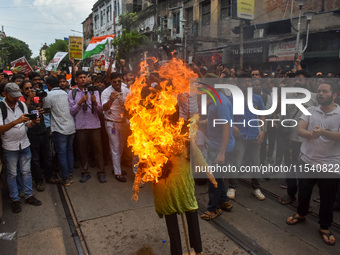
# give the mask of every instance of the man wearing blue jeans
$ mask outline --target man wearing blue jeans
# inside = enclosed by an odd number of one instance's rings
[[[5,100],[0,104],[4,104],[0,113],[0,130],[4,157],[4,161],[7,166],[7,180],[9,189],[10,197],[12,201],[12,210],[15,214],[21,212],[21,204],[19,196],[16,178],[18,170],[22,173],[23,186],[25,194],[25,202],[39,207],[42,203],[33,196],[31,171],[30,167],[31,159],[30,144],[26,132],[26,127],[31,128],[40,122],[39,118],[31,121],[26,115],[28,113],[26,105],[18,101],[22,95],[19,86],[14,83],[10,83],[5,86],[4,92]]]
[[[69,106],[68,98],[68,94],[64,91],[60,89],[59,84],[59,79],[53,76],[51,76],[46,79],[46,83],[50,91],[45,99],[44,104],[44,108],[51,108],[51,124],[52,140],[54,144],[61,170],[62,184],[65,186],[70,186],[71,183],[73,183],[72,178],[73,169],[74,165],[73,146],[73,142],[75,133],[75,124],[74,119],[70,113]]]

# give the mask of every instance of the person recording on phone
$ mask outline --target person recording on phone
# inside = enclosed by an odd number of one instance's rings
[[[47,129],[43,115],[44,111],[41,106],[42,102],[38,99],[38,103],[34,100],[36,93],[34,92],[32,84],[30,80],[24,80],[19,84],[23,97],[19,99],[26,104],[29,113],[36,114],[40,119],[40,123],[32,128],[28,130],[28,137],[30,141],[31,145],[32,161],[32,174],[34,181],[35,179],[36,190],[40,192],[45,191],[44,178],[45,176],[46,181],[52,184],[56,184],[58,181],[53,172],[52,167],[52,153],[49,140],[49,133]],[[45,167],[45,171],[42,170],[41,161]]]
[[[109,139],[109,144],[112,156],[113,170],[117,180],[121,182],[127,182],[126,178],[121,174],[126,174],[126,172],[121,170],[121,159],[125,143],[127,138],[128,124],[128,120],[125,115],[125,109],[124,104],[126,96],[129,92],[122,84],[123,78],[121,74],[116,72],[110,73],[110,79],[111,85],[103,91],[101,96],[103,107],[104,116],[105,122],[105,126]]]
[[[69,92],[68,97],[70,107],[70,111],[75,120],[76,130],[76,140],[78,147],[80,159],[81,171],[82,176],[80,182],[83,183],[87,182],[91,176],[88,168],[89,162],[89,145],[93,146],[92,150],[95,154],[95,158],[98,168],[97,174],[100,183],[105,183],[107,180],[104,165],[102,149],[102,143],[100,130],[101,126],[98,113],[102,112],[102,106],[98,90],[94,85],[87,86],[86,81],[87,77],[85,71],[78,70],[75,76],[75,80],[77,84],[76,88]]]
[[[30,143],[26,133],[26,127],[31,128],[39,124],[41,119],[35,115],[28,115],[28,111],[26,105],[18,100],[22,95],[19,86],[14,83],[8,83],[5,87],[4,92],[5,100],[1,102],[0,121],[0,130],[5,163],[7,166],[7,179],[10,197],[12,201],[12,210],[15,214],[21,212],[21,204],[16,179],[18,168],[22,175],[22,177],[26,203],[28,203],[39,207],[42,203],[33,196],[31,166],[31,156]]]

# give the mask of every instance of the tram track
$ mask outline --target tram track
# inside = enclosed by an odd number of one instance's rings
[[[273,197],[271,198],[279,200],[280,195],[277,194],[265,188],[261,187],[261,191],[268,196]],[[250,181],[244,179],[240,179],[240,182],[247,186],[252,187],[252,185]],[[336,222],[333,221],[332,226],[333,227],[340,231],[340,223]],[[315,212],[310,212],[309,215],[313,216],[313,218],[317,220],[319,219],[319,215]],[[289,205],[294,208],[297,208],[297,204],[295,203],[293,203]]]
[[[267,255],[271,254],[266,250],[244,234],[226,221],[219,217],[209,221],[213,226],[234,242],[247,252],[253,255],[259,254],[263,255]],[[279,195],[265,188],[261,187],[261,191],[266,195],[274,200],[278,200]],[[250,181],[244,179],[240,179],[240,184],[251,188],[252,186]],[[199,207],[199,211],[202,215],[205,211],[206,206],[201,203],[198,203]],[[319,216],[316,212],[309,213],[313,218],[314,222],[318,220]],[[332,225],[338,231],[340,231],[340,224],[337,222],[333,222]],[[292,210],[298,206],[295,204],[290,204]]]
[[[86,255],[90,254],[83,234],[80,227],[75,213],[70,199],[67,192],[66,188],[61,184],[58,184],[58,191],[63,207],[68,224],[77,250],[79,255]]]

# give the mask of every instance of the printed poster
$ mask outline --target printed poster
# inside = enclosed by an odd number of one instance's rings
[[[18,59],[11,62],[11,65],[19,71],[17,72],[24,72],[27,77],[30,72],[33,72],[33,70],[27,61],[25,57],[22,57]]]
[[[106,69],[105,56],[106,55],[102,54],[100,56],[95,58],[94,61],[94,71],[95,73],[99,73],[103,71],[106,71]]]
[[[83,58],[83,37],[71,36],[69,36],[69,54],[70,60],[72,57],[76,60],[82,60]]]
[[[66,52],[57,52],[54,56],[53,58],[48,65],[45,70],[50,71],[54,68],[57,68],[60,63],[63,59],[68,53]]]

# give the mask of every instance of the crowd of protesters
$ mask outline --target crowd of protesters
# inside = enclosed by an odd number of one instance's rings
[[[129,133],[128,115],[124,107],[125,99],[134,80],[136,73],[128,68],[125,61],[121,61],[116,70],[112,70],[112,58],[107,72],[86,72],[77,67],[72,59],[72,78],[68,81],[63,73],[31,72],[27,77],[21,73],[16,73],[11,77],[4,73],[0,73],[0,88],[1,104],[0,129],[2,141],[3,164],[6,170],[13,212],[17,213],[21,211],[20,197],[25,198],[26,203],[38,206],[42,204],[33,194],[33,180],[37,191],[44,191],[46,182],[53,184],[60,183],[67,187],[73,183],[73,174],[75,162],[80,166],[80,183],[86,183],[91,177],[90,166],[97,166],[97,175],[99,183],[107,182],[105,164],[111,161],[113,174],[118,182],[126,182],[126,173],[121,167],[122,162],[132,167],[132,153],[126,144]],[[306,116],[294,105],[288,105],[286,115],[281,114],[280,106],[271,116],[258,116],[252,113],[246,102],[244,115],[233,116],[232,109],[233,98],[229,91],[221,90],[217,92],[224,103],[220,106],[210,103],[208,107],[207,124],[199,131],[201,144],[197,144],[205,156],[208,163],[230,164],[240,168],[242,164],[258,165],[263,164],[284,165],[315,164],[331,164],[340,161],[340,123],[339,93],[339,84],[331,72],[324,76],[320,73],[316,73],[314,82],[308,80],[309,74],[297,63],[297,71],[289,71],[278,68],[273,75],[257,69],[242,70],[228,69],[221,63],[211,70],[203,65],[187,64],[201,78],[228,79],[228,83],[237,85],[246,96],[248,86],[253,88],[253,108],[260,110],[271,109],[274,87],[298,87],[308,89],[311,93],[311,99],[303,105],[313,112],[313,116]],[[308,211],[312,188],[317,182],[320,192],[320,233],[326,244],[333,245],[336,239],[328,229],[332,224],[333,210],[340,210],[340,191],[337,179],[300,179],[293,175],[288,175],[281,187],[287,189],[287,194],[280,197],[279,201],[282,205],[292,203],[298,198],[298,213],[287,219],[287,224],[293,225],[305,220]],[[208,209],[201,217],[207,221],[220,216],[223,210],[231,210],[238,186],[238,178],[229,179],[227,189],[222,178],[218,178],[218,188],[209,183],[209,198]],[[264,123],[265,119],[295,119],[300,125],[288,130],[278,124],[259,127],[236,125],[230,126],[230,120],[240,123],[253,119],[261,119]],[[257,200],[264,201],[265,197],[260,188],[260,179],[265,176],[254,175],[252,179],[252,193]],[[154,87],[160,82],[157,72],[157,65],[150,65],[150,73],[146,84]],[[212,128],[212,118],[227,119],[229,123],[216,128]],[[58,161],[60,179],[52,165],[52,160]],[[291,93],[289,98],[301,98],[300,93]]]
[[[217,64],[215,69],[209,71],[205,66],[191,65],[192,69],[202,78],[224,78],[227,84],[236,84],[241,90],[247,99],[247,88],[252,86],[253,92],[252,99],[253,109],[262,110],[272,108],[273,88],[289,87],[302,88],[310,91],[311,98],[302,105],[311,112],[311,116],[303,114],[300,108],[293,104],[287,105],[286,114],[282,114],[280,106],[280,96],[278,106],[272,115],[266,116],[257,116],[251,112],[246,101],[244,115],[233,115],[228,105],[234,101],[230,91],[218,91],[220,98],[225,102],[229,97],[229,103],[215,104],[208,101],[208,108],[207,113],[208,125],[200,135],[206,135],[207,148],[205,148],[207,161],[210,165],[216,163],[236,166],[238,170],[244,164],[258,166],[267,164],[300,166],[312,168],[318,165],[332,171],[333,167],[339,166],[340,158],[340,115],[339,101],[340,84],[337,76],[329,72],[325,77],[319,72],[313,75],[302,69],[299,62],[296,62],[297,70],[283,70],[278,67],[273,76],[258,69],[243,70],[238,73],[233,69],[228,69],[221,63]],[[329,245],[335,245],[335,237],[329,229],[333,218],[333,211],[340,211],[340,188],[338,175],[327,176],[313,175],[298,176],[294,173],[288,173],[280,188],[287,189],[287,194],[279,197],[279,203],[285,205],[293,202],[298,199],[297,213],[287,219],[286,223],[291,226],[305,220],[309,210],[309,205],[314,185],[318,185],[320,198],[316,198],[320,203],[319,221],[320,227],[319,232],[324,242]],[[218,187],[216,188],[209,182],[209,198],[208,209],[201,217],[206,220],[211,220],[222,214],[222,210],[229,211],[232,207],[231,200],[235,199],[238,178],[229,178],[228,190],[222,180],[217,178]],[[255,176],[252,180],[252,193],[257,199],[263,201],[265,197],[260,189],[260,178],[267,178],[268,176]],[[260,126],[247,124],[250,119],[258,119],[263,121],[267,119],[276,119],[280,121],[271,124],[267,124]],[[286,94],[288,99],[300,99],[306,97],[304,93],[294,92]],[[229,121],[225,126],[212,128],[213,119],[221,119]],[[298,125],[288,128],[280,124],[284,120],[295,120]],[[204,147],[204,139],[200,139],[200,148]],[[230,124],[233,119],[235,125]]]

